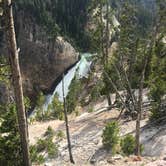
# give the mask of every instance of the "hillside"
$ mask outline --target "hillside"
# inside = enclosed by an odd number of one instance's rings
[[[136,157],[133,156],[129,157],[124,157],[120,155],[114,156],[116,157],[111,157],[111,154],[104,150],[102,144],[102,139],[101,135],[106,124],[107,123],[117,118],[119,114],[119,111],[114,109],[110,111],[104,111],[99,108],[107,106],[107,102],[105,99],[95,103],[94,112],[88,113],[84,107],[81,111],[80,116],[75,117],[74,115],[69,116],[70,119],[69,124],[71,135],[71,141],[73,154],[76,164],[81,166],[88,165],[96,165],[100,166],[113,165],[120,166],[118,165],[129,166],[138,166],[145,165],[149,166],[151,164],[146,164],[152,162],[151,165],[158,166],[159,160],[161,159],[160,164],[164,166],[166,162],[164,158],[166,154],[166,125],[161,126],[157,127],[153,126],[146,126],[148,123],[148,117],[143,118],[141,122],[141,142],[144,146],[143,156],[140,161],[135,161]],[[48,126],[51,126],[55,132],[62,131],[65,133],[65,126],[64,121],[55,120],[47,122],[35,122],[29,126],[30,144],[35,144],[39,138],[43,138]],[[59,145],[59,154],[56,159],[48,160],[45,164],[49,166],[60,165],[70,165],[69,162],[67,144],[66,139],[64,138],[58,142],[58,138],[55,137],[55,143]],[[129,133],[134,133],[135,127],[135,121],[131,120],[122,119],[119,123],[120,123],[120,135],[123,136]]]
[[[0,166],[108,166],[166,166],[166,27],[166,0],[41,0],[0,0]]]

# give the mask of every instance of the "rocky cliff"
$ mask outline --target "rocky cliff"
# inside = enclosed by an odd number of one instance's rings
[[[48,92],[59,76],[68,68],[75,63],[78,59],[78,54],[72,46],[71,44],[70,44],[61,37],[50,37],[44,27],[36,23],[35,19],[32,14],[21,11],[17,11],[15,19],[15,24],[17,37],[17,41],[20,52],[19,51],[20,65],[22,74],[24,91],[25,95],[29,97],[29,98],[34,101],[39,91]],[[0,50],[0,52],[7,55],[7,51],[5,43],[5,38]]]

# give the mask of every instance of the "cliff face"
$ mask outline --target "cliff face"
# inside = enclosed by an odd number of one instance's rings
[[[78,54],[73,47],[69,43],[65,41],[60,37],[54,38],[50,38],[43,26],[37,24],[33,16],[29,14],[22,11],[18,11],[16,17],[15,22],[18,46],[20,50],[19,55],[20,60],[20,64],[22,75],[24,91],[24,94],[32,99],[30,100],[35,100],[37,95],[40,90],[45,92],[49,91],[53,84],[60,75],[68,68],[75,63],[78,59]],[[5,55],[7,50],[5,44],[0,49]]]
[[[63,72],[65,70],[70,66],[77,61],[78,55],[72,46],[68,42],[64,41],[61,37],[49,39],[46,33],[42,28],[37,25],[30,19],[20,15],[19,24],[18,22],[19,32],[18,41],[20,49],[20,62],[23,79],[23,83],[25,92],[25,94],[31,98],[36,96],[36,95],[40,90],[45,91],[49,91],[53,83]]]

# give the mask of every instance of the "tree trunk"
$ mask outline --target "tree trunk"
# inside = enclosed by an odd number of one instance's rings
[[[141,119],[142,107],[142,100],[143,90],[145,75],[146,68],[147,64],[147,59],[148,61],[147,55],[145,60],[143,69],[141,75],[140,85],[139,89],[138,104],[137,116],[136,125],[136,137],[135,135],[136,139],[136,150],[135,154],[138,156],[142,155],[141,154],[140,138],[140,123]]]
[[[109,108],[111,108],[112,104],[111,97],[108,91],[107,95],[107,99]]]
[[[105,58],[104,62],[106,62],[103,64],[107,66],[108,65],[108,61],[109,47],[109,39],[110,41],[109,34],[109,4],[108,0],[107,0],[106,5],[106,35],[105,33],[106,37],[105,36],[106,40],[106,44],[105,51],[105,55],[104,60]],[[110,93],[108,90],[107,95],[107,99],[109,108],[113,107],[112,106],[112,103]]]
[[[28,133],[26,119],[25,106],[24,108],[23,95],[22,82],[20,69],[19,62],[18,52],[17,47],[15,33],[13,15],[12,8],[12,4],[11,0],[5,0],[3,1],[4,7],[4,13],[6,24],[7,29],[6,30],[6,35],[8,50],[9,54],[10,64],[12,74],[13,84],[16,102],[17,109],[17,113],[19,129],[20,136],[22,149],[23,156],[23,160],[24,166],[30,166],[29,152],[28,147]]]
[[[104,32],[103,28],[104,30],[103,25],[103,16],[102,12],[103,6],[101,2],[100,5],[100,21],[101,27],[100,34],[101,32],[100,37],[100,48],[101,56],[103,64],[105,64],[105,58],[104,47],[103,40]]]
[[[66,101],[64,93],[64,73],[63,75],[62,82],[62,86],[63,100],[64,112],[65,120],[66,128],[66,132],[68,144],[68,148],[69,152],[70,162],[74,164],[75,163],[72,155],[71,145],[70,136],[69,128],[68,121],[67,112]]]
[[[141,115],[141,111],[142,109],[139,101],[139,107],[137,113],[136,128],[136,137],[135,135],[136,139],[136,150],[135,154],[138,156],[142,155],[141,154],[140,145],[140,127]]]
[[[118,90],[118,89],[116,85],[113,81],[111,77],[111,76],[108,75],[106,71],[104,71],[104,73],[108,80],[111,84],[116,93],[120,100],[120,101],[124,107],[124,109],[129,110],[123,98]]]
[[[108,63],[108,57],[109,43],[109,4],[108,0],[107,0],[106,5],[106,55],[105,60],[106,66]]]

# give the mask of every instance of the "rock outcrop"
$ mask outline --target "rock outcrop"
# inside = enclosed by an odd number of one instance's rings
[[[30,98],[30,99],[35,101],[37,95],[40,90],[46,93],[49,91],[59,76],[68,68],[75,63],[78,59],[78,54],[72,46],[71,44],[70,44],[61,37],[54,38],[49,36],[45,30],[44,26],[37,24],[35,18],[33,18],[31,14],[22,11],[18,11],[15,20],[15,24],[17,37],[17,41],[20,52],[20,64],[22,75],[24,91],[24,94]],[[4,43],[0,49],[4,54],[7,54],[7,49]]]

